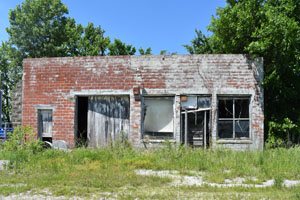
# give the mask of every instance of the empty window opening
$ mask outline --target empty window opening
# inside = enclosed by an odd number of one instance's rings
[[[248,98],[237,98],[227,97],[223,97],[218,99],[218,137],[224,139],[238,139],[249,138],[249,111],[250,99]]]
[[[210,117],[211,103],[211,97],[191,96],[182,96],[181,99],[181,140],[185,145],[194,147],[195,148],[204,147],[204,148],[209,146],[209,137],[210,139],[209,132]]]
[[[88,97],[78,97],[77,100],[77,137],[76,144],[79,146],[86,146],[87,144],[87,133],[88,115]]]
[[[144,138],[156,139],[160,139],[173,138],[174,136],[174,105],[173,107],[174,101],[174,97],[148,97],[144,98],[144,107],[143,111],[144,117],[143,116],[144,121],[143,125],[144,131]]]
[[[47,141],[52,142],[52,131],[53,125],[52,114],[52,110],[38,110],[38,137],[43,141]]]

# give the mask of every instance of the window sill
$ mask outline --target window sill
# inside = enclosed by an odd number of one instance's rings
[[[221,144],[251,144],[252,142],[252,140],[248,139],[235,140],[233,139],[220,139],[216,141],[216,143]]]
[[[176,140],[174,139],[143,139],[141,140],[145,143],[163,143],[168,141],[168,142],[172,143],[176,143]]]

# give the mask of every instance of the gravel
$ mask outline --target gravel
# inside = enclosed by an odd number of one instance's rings
[[[270,187],[274,185],[274,179],[271,179],[266,181],[261,184],[246,184],[244,183],[246,179],[241,177],[238,177],[232,180],[230,179],[225,179],[224,182],[226,183],[212,183],[203,181],[202,176],[203,173],[199,173],[192,172],[196,175],[190,176],[182,175],[181,176],[179,172],[174,170],[172,171],[165,170],[161,171],[145,170],[135,170],[136,174],[146,176],[153,176],[168,177],[173,179],[173,180],[170,184],[174,186],[186,185],[190,186],[191,185],[202,186],[207,185],[205,186],[220,187],[252,187],[259,188]],[[286,187],[290,187],[299,185],[300,184],[300,180],[284,180],[282,185]],[[257,178],[255,177],[251,177],[252,180],[257,180]]]

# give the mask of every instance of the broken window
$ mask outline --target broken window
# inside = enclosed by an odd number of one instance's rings
[[[249,109],[250,99],[248,98],[237,98],[227,97],[223,97],[218,99],[218,134],[219,138],[228,139],[236,139],[249,138]]]
[[[47,141],[52,142],[52,129],[53,125],[52,118],[52,110],[38,110],[38,134],[39,138],[43,141]]]
[[[195,148],[200,147],[207,147],[209,144],[209,122],[211,106],[211,97],[207,96],[186,95],[188,96],[181,96],[181,137],[182,137],[181,141],[186,145],[191,146]]]
[[[173,128],[174,114],[173,110],[174,110],[173,106],[174,98],[172,97],[148,97],[144,98],[144,107],[143,111],[144,117],[144,125],[143,123],[144,131],[144,136],[151,138],[156,139],[160,138],[173,137]]]

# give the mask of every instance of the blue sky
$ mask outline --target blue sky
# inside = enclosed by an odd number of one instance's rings
[[[62,0],[63,3],[66,4],[69,10],[69,16],[75,18],[76,22],[85,26],[89,22],[93,22],[96,26],[100,25],[106,31],[105,35],[110,37],[111,39],[118,38],[127,44],[131,44],[137,48],[142,47],[144,48],[151,47],[153,54],[159,54],[161,50],[166,50],[169,52],[176,52],[180,54],[188,54],[182,45],[189,44],[194,37],[196,28],[201,30],[207,34],[206,29],[210,22],[212,15],[215,15],[217,7],[225,7],[225,0],[83,0]],[[4,28],[9,26],[8,17],[9,9],[14,9],[17,4],[21,4],[24,0],[0,0],[0,41],[6,41],[8,37]]]

